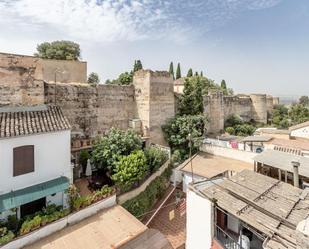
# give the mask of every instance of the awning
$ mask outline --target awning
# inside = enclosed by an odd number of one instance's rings
[[[19,206],[39,199],[53,194],[61,192],[65,190],[69,187],[69,179],[63,176],[58,178],[42,183],[35,185],[22,189],[14,191],[1,195],[0,196],[0,212],[11,209],[11,208],[15,208]]]

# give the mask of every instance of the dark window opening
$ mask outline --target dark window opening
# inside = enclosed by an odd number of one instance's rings
[[[17,176],[25,174],[32,172],[34,172],[34,146],[32,145],[25,145],[27,146],[22,146],[14,148],[13,151],[13,176]]]

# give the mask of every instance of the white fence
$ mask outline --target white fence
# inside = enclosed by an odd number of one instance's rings
[[[154,173],[142,184],[139,187],[132,190],[119,196],[117,196],[117,201],[120,205],[131,199],[135,197],[145,190],[148,185],[157,177],[160,176],[168,167],[170,162],[169,160],[165,163]]]
[[[50,235],[68,226],[76,223],[82,220],[95,214],[104,209],[114,206],[116,203],[116,195],[112,195],[112,196],[91,205],[77,212],[71,214],[61,219],[49,224],[42,227],[30,233],[23,236],[17,238],[7,244],[0,246],[1,249],[18,249],[32,244],[37,241]]]

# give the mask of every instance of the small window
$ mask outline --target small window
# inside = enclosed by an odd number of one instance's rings
[[[14,177],[32,172],[34,172],[34,146],[32,145],[25,145],[27,146],[22,146],[14,148],[13,151],[13,175]]]

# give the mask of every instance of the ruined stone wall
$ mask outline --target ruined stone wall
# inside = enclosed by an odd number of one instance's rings
[[[80,132],[87,137],[93,137],[106,131],[113,126],[121,129],[127,129],[129,124],[129,119],[134,118],[134,90],[133,86],[101,85],[95,86],[91,86],[87,84],[57,83],[55,88],[55,83],[45,83],[45,99],[46,103],[51,103],[59,105],[68,119],[72,127],[72,132]]]
[[[28,56],[23,56],[11,54],[0,53],[0,106],[17,106],[38,105],[44,103],[44,87],[42,77],[42,66],[39,59],[34,57]]]
[[[68,83],[75,82],[79,83],[83,83],[87,82],[87,62],[77,61],[55,60],[44,59],[41,63],[42,63],[43,71],[43,77],[44,81],[49,82],[55,82]]]
[[[271,112],[274,104],[273,97],[271,96],[266,97],[266,94],[237,95],[233,96],[223,96],[223,94],[219,92],[215,93],[211,93],[207,96],[204,96],[204,112],[208,117],[210,121],[208,129],[208,133],[213,134],[218,134],[224,130],[224,123],[229,116],[234,114],[240,116],[243,120],[247,122],[251,120],[255,120],[256,122],[267,123],[267,119]]]

